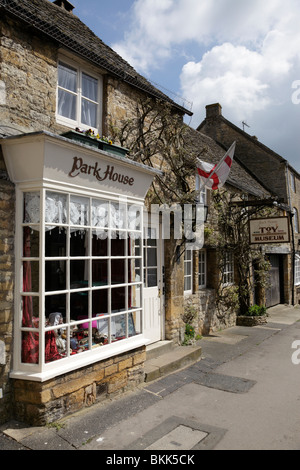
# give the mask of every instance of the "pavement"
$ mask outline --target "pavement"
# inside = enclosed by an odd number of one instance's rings
[[[233,327],[204,337],[196,344],[202,348],[201,359],[188,366],[140,386],[137,390],[79,412],[51,425],[43,427],[31,427],[19,422],[12,421],[0,427],[0,450],[61,450],[102,451],[99,455],[109,464],[128,464],[136,467],[145,462],[153,464],[194,464],[200,450],[300,450],[300,308],[281,305],[268,310],[269,315],[267,324],[254,327]],[[168,461],[149,460],[162,453]]]

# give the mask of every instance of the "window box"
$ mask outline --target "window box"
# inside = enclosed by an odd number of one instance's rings
[[[129,150],[114,144],[111,144],[95,137],[89,136],[84,133],[79,132],[75,131],[69,131],[61,135],[62,136],[81,143],[113,154],[118,156],[125,157]]]

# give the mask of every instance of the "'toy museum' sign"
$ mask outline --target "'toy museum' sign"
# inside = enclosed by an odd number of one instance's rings
[[[277,218],[253,219],[249,221],[250,233],[250,244],[286,243],[290,243],[290,238],[289,221],[288,217],[279,217]]]

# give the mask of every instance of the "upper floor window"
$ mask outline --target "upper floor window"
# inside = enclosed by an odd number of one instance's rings
[[[294,193],[295,191],[296,193],[296,181],[295,174],[293,173],[290,174],[291,180],[291,187]]]
[[[94,75],[76,66],[60,61],[58,64],[58,79],[57,102],[57,118],[61,123],[75,127],[91,128],[97,130],[100,124],[101,84],[101,78]]]

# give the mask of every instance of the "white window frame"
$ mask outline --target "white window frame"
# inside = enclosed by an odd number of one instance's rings
[[[234,284],[234,256],[232,252],[228,251],[224,253],[223,263],[222,280],[223,287],[224,286],[230,286]]]
[[[298,254],[296,254],[295,259],[295,285],[298,286],[300,285],[300,255]]]
[[[193,250],[189,249],[186,249],[184,255],[184,293],[185,295],[192,294],[193,290]],[[187,288],[187,287],[187,283],[189,283],[191,287]]]
[[[200,177],[197,173],[196,178],[196,192],[198,192],[199,193],[197,199],[198,203],[205,205],[207,204],[207,189],[204,187],[201,188],[201,182]],[[200,192],[200,188],[201,190]]]
[[[293,192],[296,193],[296,178],[294,173],[292,172],[290,173],[291,181],[291,187]]]
[[[206,288],[207,284],[207,254],[205,249],[199,251],[198,272],[199,285],[199,289],[203,289]]]
[[[45,345],[45,332],[55,329],[46,325],[45,318],[45,299],[47,295],[65,294],[69,300],[72,290],[68,275],[66,289],[56,292],[48,292],[45,288],[45,262],[50,259],[45,257],[45,221],[43,216],[45,209],[45,197],[47,191],[64,194],[69,198],[73,195],[86,198],[91,201],[97,199],[110,203],[121,204],[119,198],[84,190],[64,190],[48,186],[28,188],[22,185],[17,188],[16,223],[16,283],[15,298],[14,361],[13,370],[10,375],[13,378],[28,380],[43,381],[100,361],[145,345],[145,340],[143,332],[143,291],[142,280],[128,279],[128,269],[130,260],[139,258],[139,265],[143,271],[143,260],[142,249],[139,256],[135,256],[128,253],[127,242],[124,258],[126,265],[125,272],[126,300],[124,311],[116,312],[108,311],[109,317],[125,314],[126,318],[133,310],[140,312],[140,329],[135,336],[129,337],[128,332],[125,339],[113,342],[104,346],[89,350],[72,356],[68,352],[68,356],[53,362],[46,363],[40,359],[39,364],[22,363],[22,332],[33,331],[39,334],[39,358],[44,357]],[[40,236],[39,256],[35,258],[25,258],[23,251],[23,227],[29,225],[23,221],[23,196],[24,192],[37,192],[40,196],[40,221],[35,224]],[[38,299],[39,309],[39,326],[27,328],[22,326],[22,298],[32,295]],[[39,285],[38,292],[25,292],[23,288],[23,261],[39,261]],[[137,231],[130,228],[117,229],[112,225],[107,228],[127,236],[134,231],[140,238],[142,244],[143,232],[143,204],[134,200],[126,198],[125,205],[140,206],[140,227]],[[130,308],[128,301],[129,286],[137,289],[140,297],[140,304]],[[67,262],[67,273],[70,268],[68,264],[72,260],[69,253],[67,257],[63,255],[62,260]],[[94,288],[91,284],[85,289],[91,298]],[[85,227],[92,234],[94,229],[90,221]],[[90,329],[94,319],[91,315],[91,307],[89,307],[89,319]],[[70,328],[71,324],[67,322],[55,328]],[[58,224],[59,227],[64,225],[66,229],[70,230],[70,220],[65,224]],[[107,289],[117,288],[118,285],[110,283]],[[91,261],[93,257],[90,250],[89,255],[85,258]],[[68,299],[66,303],[68,310],[70,304]]]
[[[60,56],[57,65],[57,79],[56,102],[56,120],[58,123],[74,129],[77,127],[83,130],[87,130],[92,129],[97,134],[98,132],[101,137],[102,131],[103,84],[103,77],[92,68],[80,63],[78,63],[68,57]],[[61,115],[58,112],[58,89],[64,89],[58,85],[58,68],[60,63],[76,70],[77,74],[77,91],[73,94],[77,96],[76,105],[76,119],[74,120]],[[98,84],[98,88],[97,92],[98,96],[97,109],[97,123],[95,127],[89,126],[81,122],[80,118],[81,114],[82,87],[81,83],[82,79],[82,74],[88,75],[97,80]],[[67,90],[65,91],[69,92],[71,91]]]

